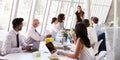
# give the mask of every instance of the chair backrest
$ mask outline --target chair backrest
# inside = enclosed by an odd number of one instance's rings
[[[101,41],[96,42],[93,49],[96,55],[98,52],[99,47],[103,40],[99,40]]]
[[[102,51],[96,56],[97,60],[104,60],[104,58],[107,53],[106,51]]]

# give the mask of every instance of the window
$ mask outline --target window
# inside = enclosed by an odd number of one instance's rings
[[[49,3],[50,0],[49,1],[45,0],[38,0],[35,11],[35,16],[33,17],[39,19],[40,23],[39,27],[37,28],[38,32],[42,33],[42,31],[43,31],[46,19],[47,9],[49,7],[46,7],[50,4]]]
[[[10,1],[4,0],[0,0],[0,30],[6,30],[7,31],[9,23],[11,11],[12,6],[13,2],[13,0],[8,0]]]
[[[29,16],[31,11],[32,3],[34,1],[30,0],[19,0],[17,12],[17,16],[15,17],[20,17],[24,18],[24,25],[22,29],[22,33],[23,31],[25,33],[27,29],[27,25],[29,22]]]

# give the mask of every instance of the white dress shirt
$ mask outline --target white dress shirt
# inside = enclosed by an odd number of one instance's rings
[[[51,26],[52,30],[51,28],[51,33],[53,38],[57,38],[56,37],[58,31],[57,26],[57,24],[53,24],[55,23],[51,24],[52,28]]]
[[[36,41],[40,41],[44,39],[44,36],[41,36],[36,30],[35,32],[36,29],[32,26],[27,32],[27,41],[25,41],[29,44],[30,44]]]
[[[57,23],[56,27],[57,31],[57,32],[64,29],[64,22],[60,23]]]
[[[95,43],[96,41],[97,43],[98,37],[97,39],[97,34],[95,30],[96,29],[94,29],[91,27],[87,27],[88,37],[90,39],[90,43],[92,47]]]
[[[58,31],[57,26],[59,24],[53,24],[55,23],[51,24],[52,28],[52,33],[57,32]]]
[[[97,24],[93,24],[93,28],[96,30],[97,36],[98,36],[104,32],[102,31],[100,26]]]
[[[57,32],[56,37],[58,37],[62,36],[62,32],[64,31],[64,22],[60,23],[57,23],[57,27],[56,25]]]
[[[23,35],[21,35],[17,32],[15,30],[11,30],[8,34],[6,38],[3,42],[2,49],[1,47],[1,52],[3,55],[11,53],[17,53],[22,52],[22,51],[21,47],[24,46],[26,46],[26,44],[23,39],[22,36]],[[19,47],[17,47],[17,44],[16,35],[19,34]]]

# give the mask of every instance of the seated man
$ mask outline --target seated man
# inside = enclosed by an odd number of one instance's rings
[[[95,28],[94,30],[91,26],[90,28],[90,23],[88,19],[84,19],[83,23],[84,23],[87,28],[88,36],[88,37],[90,40],[91,46],[93,47],[95,43],[96,41],[97,43],[97,34],[95,30]]]
[[[40,35],[36,29],[37,28],[39,24],[39,20],[38,19],[34,19],[32,22],[32,26],[31,27],[27,32],[27,42],[26,40],[27,44],[32,44],[34,42],[38,41],[39,42],[45,38],[44,36]]]
[[[93,26],[93,27],[96,31],[98,39],[98,41],[103,40],[103,41],[100,46],[99,48],[99,52],[103,50],[106,51],[106,45],[105,34],[101,29],[101,28],[98,24],[99,19],[97,17],[93,17],[91,18]]]
[[[23,51],[21,50],[30,50],[31,48],[31,46],[27,46],[24,42],[24,40],[22,40],[22,35],[20,35],[19,31],[22,29],[23,23],[22,23],[24,19],[22,18],[15,18],[12,22],[13,27],[13,31],[12,29],[8,34],[6,38],[7,39],[3,41],[3,44],[1,50],[1,54],[3,55],[11,53],[18,53]]]

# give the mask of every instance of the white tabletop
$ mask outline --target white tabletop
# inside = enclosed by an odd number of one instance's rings
[[[40,53],[40,57],[36,57],[32,55],[34,54],[30,53],[19,53],[9,54],[5,56],[3,56],[9,60],[50,60],[49,57],[51,55],[49,51],[45,45],[45,42],[40,42],[40,50],[39,48]],[[58,55],[59,60],[76,60],[65,56]]]

